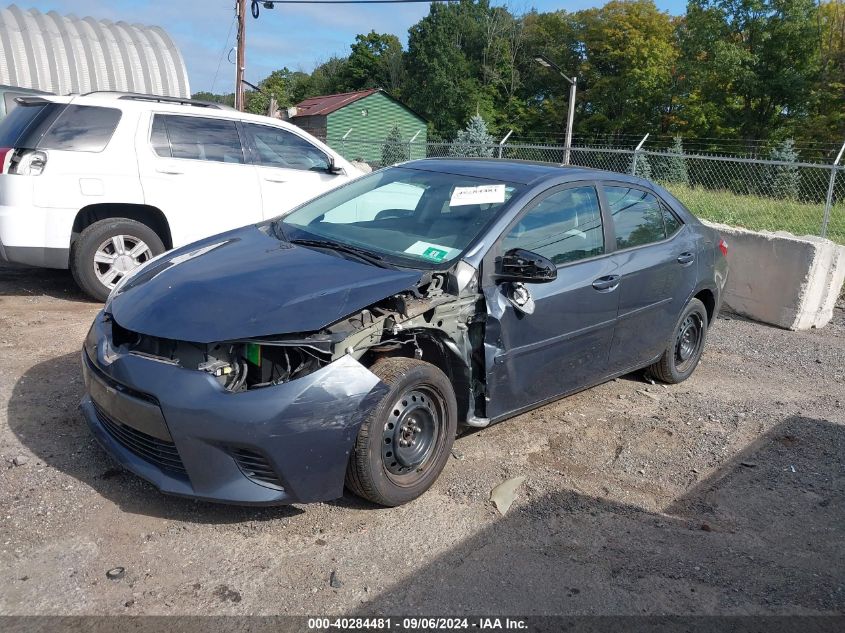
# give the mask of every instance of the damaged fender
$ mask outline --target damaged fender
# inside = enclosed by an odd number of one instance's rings
[[[250,504],[273,504],[330,500],[342,496],[347,461],[359,429],[368,412],[387,394],[388,386],[352,357],[345,356],[300,379],[269,387],[237,393],[226,392],[211,375],[104,347],[104,331],[111,326],[99,316],[87,341],[101,341],[93,350],[88,343],[81,354],[87,394],[82,402],[82,411],[97,440],[126,468],[151,482],[164,493]],[[133,438],[133,416],[125,414],[140,402],[159,406],[163,426],[157,434],[175,444],[183,469],[163,469],[136,455],[103,426],[108,422],[130,428],[121,437]],[[271,488],[245,476],[232,453],[239,448],[262,454],[278,475],[281,487]],[[130,383],[134,389],[121,388]]]

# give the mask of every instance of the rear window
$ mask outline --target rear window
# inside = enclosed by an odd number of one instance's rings
[[[15,107],[0,123],[0,147],[8,148],[24,147],[34,149],[46,129],[64,106],[56,103],[42,101],[36,104]]]
[[[121,116],[119,109],[93,106],[69,105],[61,114],[38,145],[41,149],[65,150],[85,152],[100,152],[104,150],[115,131]]]

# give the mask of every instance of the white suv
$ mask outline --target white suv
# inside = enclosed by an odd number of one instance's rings
[[[103,301],[124,274],[161,252],[207,236],[278,215],[319,194],[362,174],[355,167],[321,142],[295,126],[273,119],[243,113],[215,104],[155,96],[118,93],[93,93],[66,97],[42,96],[18,97],[18,105],[0,124],[0,260],[52,268],[70,268],[77,283],[88,294]]]

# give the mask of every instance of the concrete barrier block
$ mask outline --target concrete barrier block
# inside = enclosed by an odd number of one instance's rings
[[[831,320],[836,302],[845,281],[845,247],[823,238],[812,236],[797,236],[784,232],[757,232],[721,224],[705,223],[718,230],[729,243],[728,259],[730,272],[724,298],[725,305],[735,312],[755,320],[793,330],[803,330],[823,327]]]

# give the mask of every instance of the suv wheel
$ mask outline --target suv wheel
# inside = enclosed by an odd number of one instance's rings
[[[73,246],[70,265],[73,276],[76,282],[85,293],[98,300],[105,301],[110,292],[123,276],[155,256],[165,251],[165,247],[157,234],[149,227],[136,221],[123,218],[113,218],[95,222],[84,230]]]

